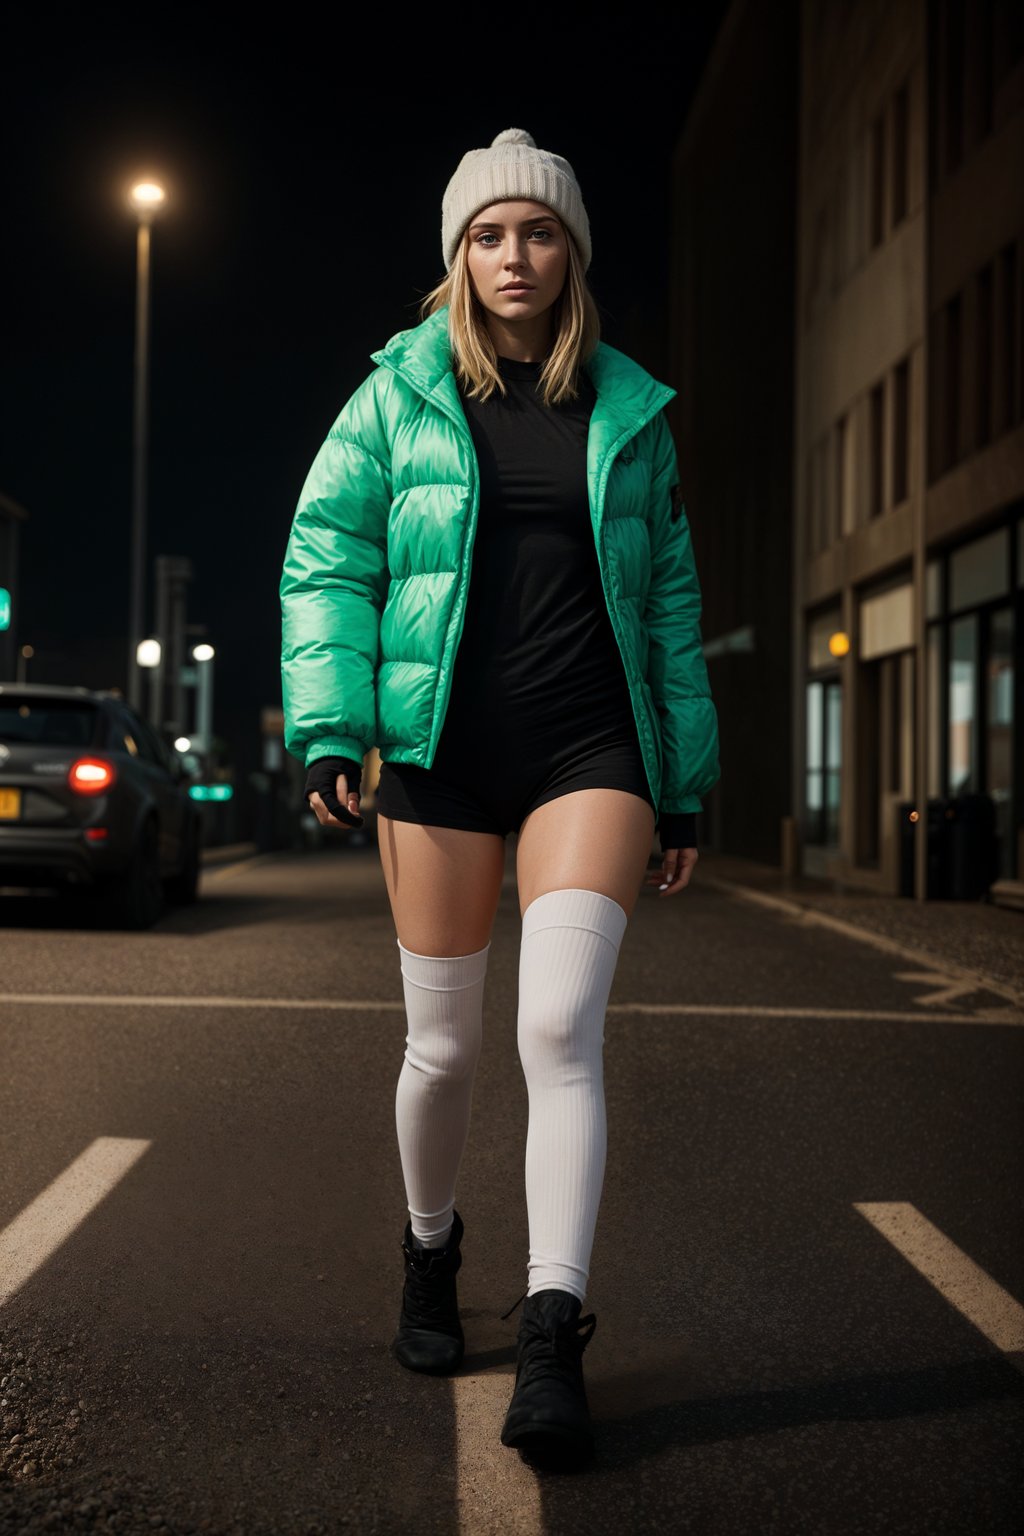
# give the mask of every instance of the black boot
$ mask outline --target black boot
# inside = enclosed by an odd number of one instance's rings
[[[518,1358],[514,1392],[500,1438],[504,1445],[518,1448],[523,1459],[554,1469],[580,1464],[592,1456],[594,1440],[582,1373],[582,1353],[597,1327],[594,1314],[580,1318],[581,1302],[572,1293],[550,1288],[525,1298],[518,1336]],[[586,1334],[577,1331],[586,1325]]]
[[[464,1337],[459,1315],[455,1277],[462,1263],[460,1245],[464,1229],[459,1213],[454,1210],[452,1229],[445,1248],[417,1250],[413,1242],[411,1222],[407,1222],[402,1247],[405,1257],[405,1280],[400,1321],[392,1348],[397,1359],[409,1369],[436,1374],[449,1374],[460,1365],[464,1352]]]

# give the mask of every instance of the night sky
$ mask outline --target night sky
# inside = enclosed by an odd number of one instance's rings
[[[440,248],[441,195],[462,154],[515,125],[570,161],[581,185],[595,247],[589,278],[602,317],[603,337],[667,380],[661,338],[669,258],[668,180],[671,151],[726,7],[722,0],[619,12],[614,33],[592,11],[573,16],[534,7],[508,32],[496,12],[476,8],[425,13],[368,8],[380,24],[353,22],[351,9],[275,11],[268,30],[251,9],[214,21],[211,8],[161,8],[143,32],[90,8],[38,12],[39,20],[5,24],[3,302],[1,492],[25,506],[17,642],[36,646],[28,680],[125,687],[129,604],[135,223],[124,194],[139,172],[159,175],[171,194],[153,236],[148,566],[161,552],[193,559],[188,621],[205,624],[217,650],[215,732],[228,743],[239,781],[259,765],[259,708],[280,703],[278,582],[292,515],[306,471],[343,402],[373,367],[368,354],[417,320],[416,303],[445,273]]]

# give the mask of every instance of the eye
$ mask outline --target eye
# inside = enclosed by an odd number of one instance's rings
[[[531,232],[535,234],[539,233],[544,235],[546,239],[551,237],[552,232],[548,229],[544,227],[538,227]]]
[[[476,237],[476,242],[481,243],[488,239],[496,239],[492,232],[484,232]]]

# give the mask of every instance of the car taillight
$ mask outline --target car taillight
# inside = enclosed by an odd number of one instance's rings
[[[68,782],[72,790],[82,794],[99,794],[110,788],[115,781],[116,775],[113,765],[107,761],[95,758],[83,757],[74,761],[69,771]]]

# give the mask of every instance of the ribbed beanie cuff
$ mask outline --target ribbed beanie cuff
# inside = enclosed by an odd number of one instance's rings
[[[462,158],[444,193],[442,208],[442,249],[446,270],[450,272],[460,239],[474,214],[495,202],[513,199],[533,199],[546,205],[561,218],[577,242],[584,270],[590,266],[592,252],[589,223],[576,177],[569,162],[559,155],[538,148],[526,129],[508,128],[497,135],[489,148],[470,150]]]

